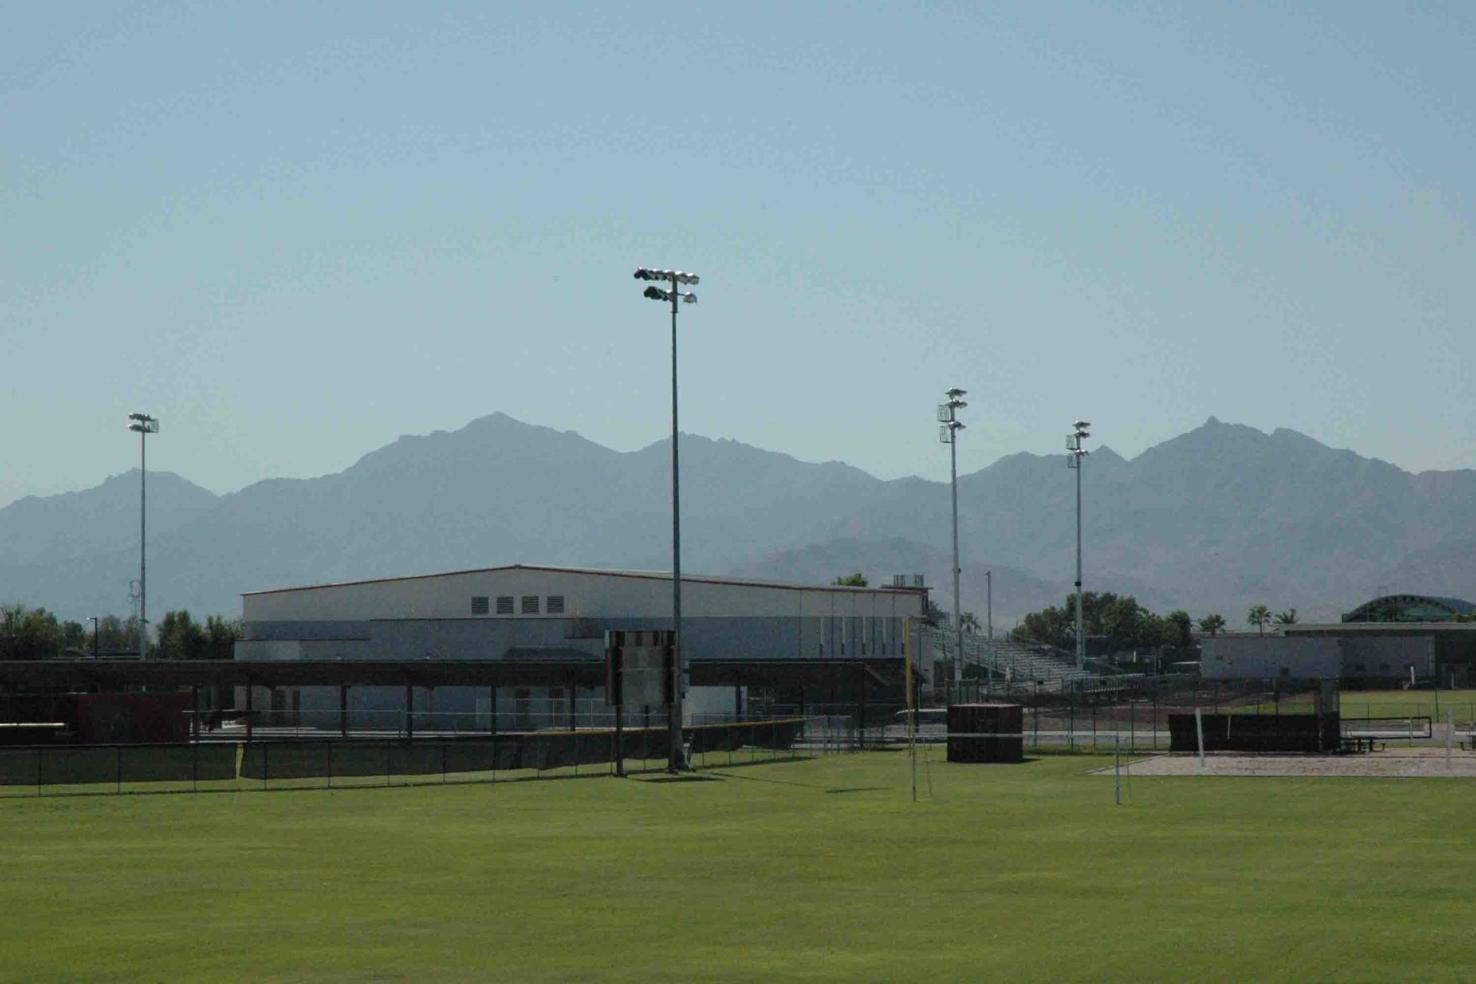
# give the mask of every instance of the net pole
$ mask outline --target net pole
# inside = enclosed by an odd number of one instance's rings
[[[915,736],[916,732],[916,711],[914,698],[912,624],[911,617],[904,620],[904,644],[907,721],[907,735],[909,751],[911,778],[911,795],[914,803],[917,799],[917,769]]]
[[[1196,725],[1199,765],[1202,772],[1205,768],[1205,754],[1204,739],[1201,709],[1196,706],[1195,711],[1195,721]]]
[[[1120,752],[1121,738],[1120,731],[1114,731],[1115,740],[1114,753],[1114,787],[1115,805],[1121,805],[1121,779]]]
[[[1447,707],[1446,759],[1448,769],[1452,763],[1452,749],[1454,732],[1453,713],[1453,709]]]

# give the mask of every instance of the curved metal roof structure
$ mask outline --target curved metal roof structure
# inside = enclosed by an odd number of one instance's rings
[[[1476,614],[1476,604],[1458,598],[1405,594],[1393,594],[1374,599],[1343,615],[1342,622],[1434,622],[1454,620],[1458,616],[1468,616]]]

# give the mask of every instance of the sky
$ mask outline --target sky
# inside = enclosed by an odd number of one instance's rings
[[[1094,440],[1130,456],[1214,417],[1269,430],[1282,425],[1412,470],[1473,468],[1476,283],[1476,6],[1464,3],[572,4],[46,4],[1,2],[0,71],[0,407],[11,422],[0,458],[0,501],[88,487],[138,462],[125,414],[142,409],[162,420],[148,462],[222,493],[267,477],[330,474],[400,435],[456,428],[495,410],[631,450],[670,433],[670,319],[630,275],[638,264],[695,270],[703,279],[680,321],[681,429],[819,460],[844,460],[882,477],[948,475],[933,408],[950,385],[969,390],[958,467],[968,473],[1014,451],[1057,452],[1072,419],[1093,420]]]

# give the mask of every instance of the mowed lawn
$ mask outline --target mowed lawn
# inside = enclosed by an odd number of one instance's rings
[[[867,753],[709,771],[698,781],[587,779],[356,790],[0,799],[0,976],[8,979],[639,980],[1309,979],[1314,980],[1465,979],[1476,965],[1476,785],[1454,780],[1131,778],[1123,806],[1113,806],[1111,777],[1084,773],[1110,759],[1055,755],[1014,766],[930,765],[920,777],[926,801],[911,803],[905,754]]]

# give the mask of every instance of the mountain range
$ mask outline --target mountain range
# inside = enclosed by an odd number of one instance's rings
[[[514,562],[665,570],[670,566],[670,448],[667,440],[630,453],[611,450],[576,435],[492,414],[453,432],[401,437],[339,473],[311,479],[271,479],[219,496],[165,471],[148,473],[150,611],[238,614],[240,592],[272,587],[490,566]],[[1386,589],[1476,598],[1476,470],[1412,473],[1282,428],[1268,433],[1212,419],[1129,460],[1103,447],[1086,459],[1084,474],[1085,587],[1133,594],[1154,610],[1219,611],[1236,627],[1251,603],[1299,609],[1305,619],[1327,620]],[[682,435],[683,566],[688,571],[813,582],[860,570],[876,583],[894,573],[923,572],[945,609],[951,604],[949,485],[914,477],[883,481],[841,462],[810,463],[736,442]],[[996,627],[1067,596],[1074,562],[1074,484],[1064,456],[1019,453],[958,479],[964,607],[985,617],[985,570],[991,570]],[[0,510],[0,599],[42,605],[70,618],[129,611],[128,584],[138,565],[138,475],[135,470],[83,491],[18,500]]]

